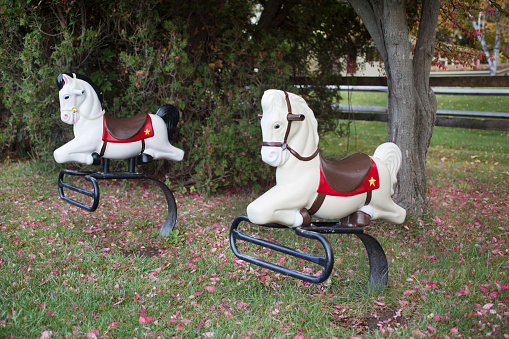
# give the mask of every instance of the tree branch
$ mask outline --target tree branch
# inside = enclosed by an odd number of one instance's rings
[[[262,30],[268,30],[279,27],[290,12],[291,8],[300,2],[300,0],[291,0],[287,1],[281,0],[267,0],[264,6],[257,25]]]
[[[388,57],[384,39],[382,23],[381,17],[383,12],[382,6],[384,6],[375,0],[371,2],[367,0],[348,0],[350,4],[364,24],[371,36],[385,63],[387,63],[387,59]]]
[[[429,89],[429,79],[431,64],[433,59],[437,28],[440,9],[440,0],[425,0],[422,4],[419,28],[416,45],[414,51],[414,57],[413,66],[414,76],[417,82],[426,84],[427,89]]]

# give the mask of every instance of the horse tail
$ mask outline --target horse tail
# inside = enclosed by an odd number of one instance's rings
[[[397,174],[400,168],[402,161],[402,154],[400,148],[395,144],[391,142],[387,142],[378,146],[373,155],[375,157],[383,161],[389,170],[391,178],[391,195],[395,194],[394,193],[394,186],[397,182]]]
[[[167,127],[168,135],[168,139],[171,144],[174,140],[174,136],[180,116],[178,109],[174,106],[170,104],[166,104],[161,106],[157,112],[156,115],[162,118],[165,123]]]

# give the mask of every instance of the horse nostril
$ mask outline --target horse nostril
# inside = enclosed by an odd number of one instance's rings
[[[68,114],[64,114],[64,118],[66,121],[69,117]]]

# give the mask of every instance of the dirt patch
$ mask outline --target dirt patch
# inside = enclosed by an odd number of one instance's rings
[[[368,317],[364,320],[369,330],[373,330],[378,329],[379,325],[382,326],[386,326],[388,325],[394,328],[406,325],[407,324],[407,320],[400,312],[396,312],[392,310],[388,309],[378,309],[374,311],[372,316]]]
[[[408,319],[403,316],[400,311],[395,311],[388,308],[383,308],[378,306],[372,309],[369,313],[362,317],[349,316],[348,313],[338,312],[337,309],[332,312],[332,321],[338,326],[352,329],[353,327],[358,334],[375,331],[382,327],[387,327],[396,328],[407,325]]]

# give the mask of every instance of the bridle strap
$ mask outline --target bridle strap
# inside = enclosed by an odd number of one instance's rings
[[[303,115],[293,114],[288,92],[284,91],[288,112],[287,117],[288,122],[284,137],[283,142],[263,142],[261,146],[276,147],[280,147],[284,150],[287,150],[294,156],[299,160],[304,161],[309,161],[315,158],[319,153],[319,149],[317,148],[314,153],[310,156],[306,157],[301,156],[300,154],[288,145],[287,140],[289,136],[292,121],[303,121],[306,117]]]
[[[287,145],[287,141],[290,131],[292,120],[289,120],[288,117],[291,114],[293,114],[291,104],[289,98],[289,94],[285,91],[284,91],[287,108],[288,112],[287,117],[288,122],[287,127],[285,134],[283,143]]]
[[[306,157],[304,157],[298,154],[295,150],[291,148],[288,145],[286,146],[290,153],[296,157],[298,159],[302,161],[309,161],[315,158],[319,153],[319,149],[317,148],[314,153],[310,156]]]
[[[262,146],[275,147],[282,147],[283,145],[283,143],[281,142],[264,142],[263,141]]]

